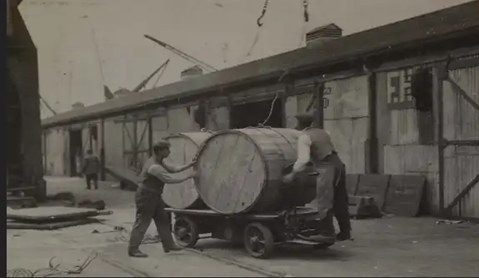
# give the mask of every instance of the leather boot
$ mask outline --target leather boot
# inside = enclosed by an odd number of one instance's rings
[[[163,246],[164,251],[165,253],[169,253],[171,251],[175,252],[183,250],[184,249],[175,244],[171,245],[173,246],[167,247]]]
[[[352,237],[350,232],[341,231],[337,234],[336,239],[337,241],[341,241],[352,240]]]
[[[148,255],[142,252],[138,249],[136,250],[130,250],[129,249],[128,254],[130,257],[143,258],[147,258],[148,256]]]

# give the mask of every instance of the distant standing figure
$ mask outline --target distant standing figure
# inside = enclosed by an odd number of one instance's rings
[[[85,176],[87,185],[87,189],[90,190],[91,188],[91,182],[93,181],[95,189],[98,189],[98,174],[100,171],[100,167],[101,167],[99,158],[93,155],[93,153],[91,150],[87,150],[87,155],[84,160],[84,163],[82,171]]]

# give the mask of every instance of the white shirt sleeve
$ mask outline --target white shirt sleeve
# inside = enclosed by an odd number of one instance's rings
[[[310,160],[310,148],[312,143],[310,138],[307,134],[303,134],[299,136],[297,143],[298,154],[298,158],[293,167],[293,172],[298,172],[302,171]]]

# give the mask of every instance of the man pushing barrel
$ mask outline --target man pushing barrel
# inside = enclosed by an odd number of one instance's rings
[[[313,116],[309,114],[299,114],[296,117],[298,123],[296,129],[303,131],[298,140],[298,157],[293,167],[292,172],[284,176],[284,182],[289,183],[293,181],[295,175],[305,169],[307,163],[311,161],[320,174],[318,178],[316,188],[317,190],[316,197],[312,204],[318,211],[319,216],[322,220],[321,226],[324,226],[320,235],[327,237],[334,237],[334,228],[332,214],[333,212],[339,224],[340,232],[336,235],[336,239],[340,241],[351,239],[351,227],[348,206],[348,198],[346,186],[346,179],[345,166],[339,157],[335,149],[330,136],[325,130],[318,128],[311,127],[314,120]]]
[[[136,257],[147,257],[147,255],[140,251],[139,247],[150,224],[152,219],[154,220],[165,252],[176,251],[182,250],[174,241],[171,232],[171,220],[167,213],[164,209],[165,205],[162,199],[163,188],[165,184],[177,184],[194,177],[196,174],[194,171],[189,175],[183,178],[173,178],[169,172],[179,172],[187,169],[195,165],[196,159],[187,165],[179,167],[165,164],[164,159],[170,155],[170,144],[166,140],[162,140],[153,145],[153,155],[145,164],[140,175],[143,180],[139,183],[135,198],[136,207],[137,209],[135,222],[131,234],[129,242],[128,251],[129,256]]]

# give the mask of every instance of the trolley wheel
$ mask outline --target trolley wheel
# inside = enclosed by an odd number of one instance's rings
[[[271,230],[263,224],[256,222],[247,225],[244,232],[244,244],[247,251],[252,257],[264,259],[270,257],[273,251],[274,247],[274,239]]]
[[[197,223],[190,218],[186,216],[177,216],[173,226],[174,234],[177,244],[185,248],[191,248],[195,246],[199,238],[198,227]]]
[[[318,250],[323,250],[328,248],[333,245],[335,244],[333,243],[319,243],[321,244],[314,245],[314,248]]]

